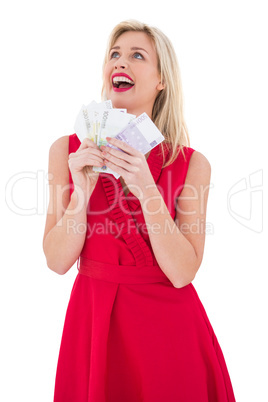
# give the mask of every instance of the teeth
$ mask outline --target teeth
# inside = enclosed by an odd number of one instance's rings
[[[130,84],[134,85],[134,82],[126,77],[122,76],[115,76],[113,79],[113,83],[124,82],[130,83]]]

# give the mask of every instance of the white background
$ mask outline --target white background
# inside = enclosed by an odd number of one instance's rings
[[[185,115],[191,138],[191,146],[205,155],[213,166],[207,219],[210,233],[207,237],[204,259],[194,283],[223,350],[238,402],[268,401],[267,381],[267,251],[267,224],[263,208],[267,196],[264,184],[267,177],[266,138],[268,133],[267,114],[268,71],[267,50],[267,38],[268,34],[265,1],[166,1],[161,2],[137,0],[128,6],[121,2],[51,0],[43,1],[26,0],[22,1],[10,1],[0,13],[1,43],[1,189],[6,188],[6,201],[2,189],[1,206],[1,322],[1,401],[49,402],[53,400],[54,379],[65,313],[72,285],[77,272],[75,266],[64,276],[59,276],[48,269],[42,247],[48,189],[46,180],[49,147],[59,137],[73,133],[73,124],[82,104],[93,100],[100,101],[101,67],[108,34],[117,23],[124,19],[135,18],[159,27],[171,38],[177,53],[181,70],[185,102]]]

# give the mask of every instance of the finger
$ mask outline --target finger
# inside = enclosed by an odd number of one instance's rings
[[[107,143],[113,145],[121,149],[125,152],[129,154],[130,155],[142,155],[141,152],[137,151],[137,150],[124,142],[115,138],[107,137],[106,136]]]
[[[134,164],[129,163],[126,161],[122,159],[120,159],[110,154],[106,154],[105,156],[104,165],[106,162],[107,161],[114,165],[112,166],[117,166],[123,169],[127,172],[137,173],[139,170],[139,168]],[[121,153],[123,152],[119,151],[117,151]]]
[[[95,149],[95,148],[88,147],[86,148],[81,150],[78,149],[76,152],[72,153],[69,154],[69,158],[75,158],[86,155],[85,156],[89,157],[93,156],[93,155],[97,157],[98,159],[103,160],[103,153],[98,149],[100,148]]]
[[[102,153],[105,158],[106,158],[107,155],[112,155],[118,158],[126,161],[130,163],[131,163],[132,159],[132,156],[126,153],[113,148],[106,146],[108,147],[102,147]]]
[[[95,143],[91,140],[89,138],[85,138],[82,142],[79,148],[77,149],[80,150],[81,150],[89,147],[97,149],[99,149],[99,148],[96,143]]]
[[[107,160],[104,160],[104,165],[108,167],[121,176],[124,177],[124,176],[127,172],[126,170],[121,167],[120,167],[117,165]]]
[[[99,150],[91,149],[89,154],[89,150],[87,147],[87,149],[74,153],[70,153],[68,161],[71,166],[87,166],[85,165],[92,166],[103,166],[103,156],[102,158],[101,153]]]
[[[92,166],[97,163],[98,164],[102,164],[103,166],[103,158],[100,157],[96,155],[82,155],[80,160],[83,164]]]
[[[93,156],[88,157],[87,155],[80,155],[79,157],[75,158],[70,158],[68,161],[69,167],[76,169],[80,169],[81,167],[88,166],[104,166],[103,159],[93,155]]]

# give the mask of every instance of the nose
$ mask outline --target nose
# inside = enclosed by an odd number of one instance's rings
[[[116,70],[117,69],[123,69],[127,68],[127,64],[126,60],[122,57],[119,57],[116,61],[114,66]]]

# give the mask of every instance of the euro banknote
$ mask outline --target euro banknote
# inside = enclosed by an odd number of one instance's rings
[[[144,155],[150,151],[159,144],[165,139],[164,137],[146,113],[144,113],[139,116],[131,121],[123,130],[114,136],[116,138],[124,142],[140,152]],[[93,167],[94,171],[109,173],[113,174],[116,179],[121,176],[115,172],[111,169],[106,166],[102,167]],[[107,146],[113,148],[117,149],[123,152],[120,148],[118,148],[108,143]]]
[[[131,121],[122,131],[114,137],[126,143],[137,150],[144,154],[148,152],[164,140],[165,138],[145,112],[139,116]],[[116,148],[114,145],[108,144],[107,146]]]
[[[107,136],[114,137],[128,125],[136,116],[128,113],[124,113],[119,109],[113,109],[109,110],[102,111],[101,118],[100,129],[98,135],[97,145],[99,146],[104,145],[108,145],[106,138]],[[117,179],[119,176],[109,168],[107,166],[99,167],[94,166],[92,171],[99,172],[103,172],[113,174]]]
[[[74,128],[78,137],[81,142],[86,138],[88,138],[95,142],[98,146],[105,145],[115,148],[117,148],[106,142],[106,136],[117,138],[144,154],[148,152],[164,140],[164,137],[146,113],[144,113],[137,117],[135,115],[127,113],[127,109],[113,109],[112,102],[109,100],[99,103],[92,101],[88,106],[83,105],[77,117]],[[98,167],[93,167],[93,171],[98,172],[112,173],[117,180],[121,176],[106,166]]]
[[[98,133],[100,126],[100,120],[99,115],[105,110],[112,110],[112,101],[108,100],[100,103],[93,101],[87,105],[83,105],[76,119],[74,127],[76,133],[81,143],[86,137],[97,143]]]

